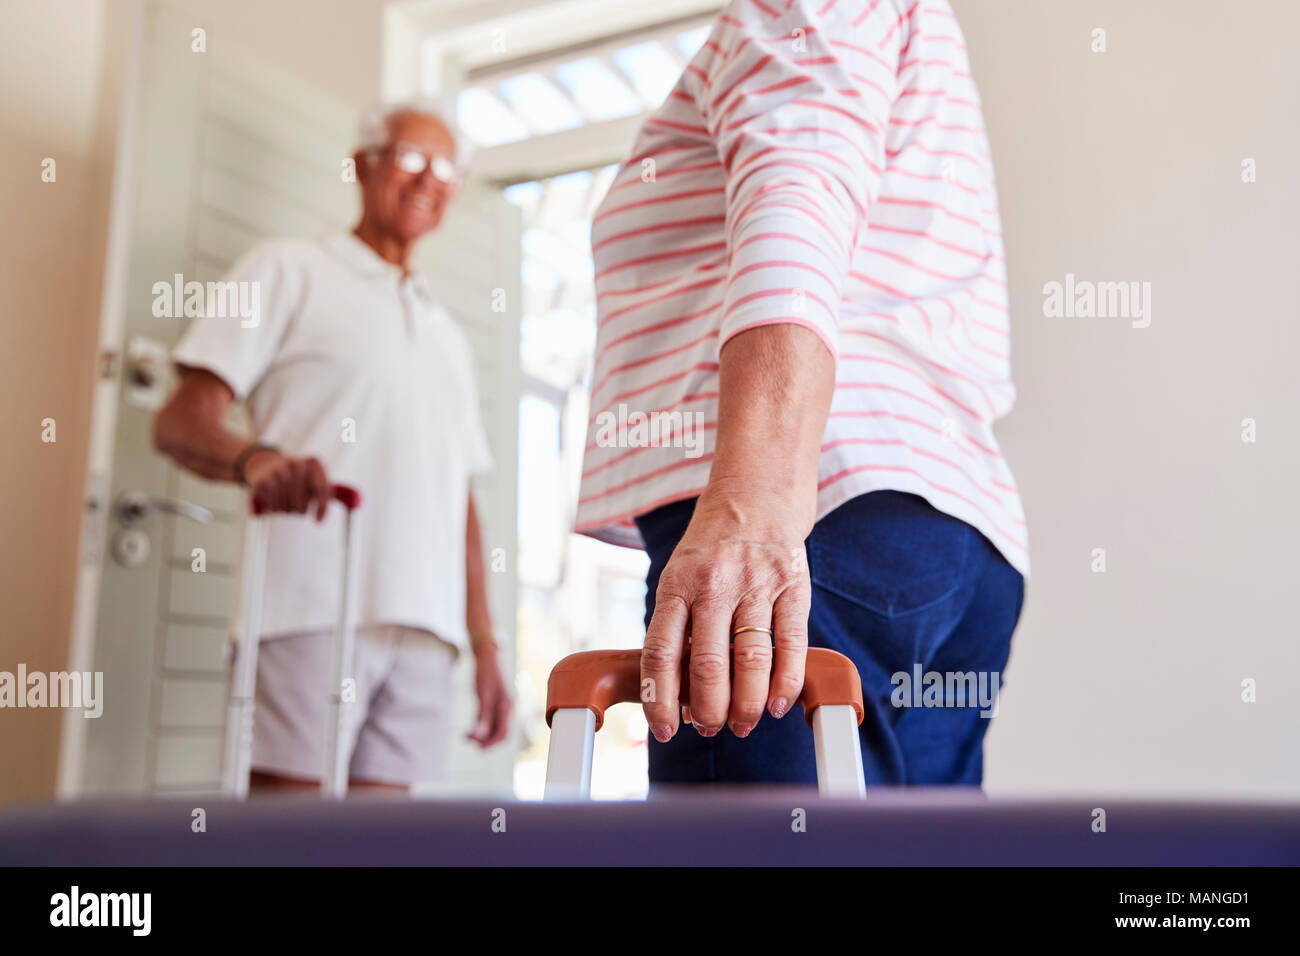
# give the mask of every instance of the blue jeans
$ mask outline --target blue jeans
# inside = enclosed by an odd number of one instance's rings
[[[938,511],[917,495],[881,490],[853,498],[819,521],[805,544],[813,589],[809,625],[810,645],[838,650],[855,662],[862,680],[865,716],[859,731],[867,785],[980,785],[983,771],[983,738],[989,723],[987,701],[1001,679],[1024,598],[1024,579],[982,534],[958,519]],[[746,739],[737,739],[727,727],[706,739],[685,724],[667,745],[649,738],[650,784],[729,782],[815,783],[814,736],[797,706],[781,720],[765,714]],[[695,499],[667,505],[636,519],[651,561],[647,577],[646,624],[650,621],[660,574],[690,521]],[[942,675],[944,690],[922,694],[930,671]],[[949,683],[971,679],[984,681],[983,703],[976,683]]]

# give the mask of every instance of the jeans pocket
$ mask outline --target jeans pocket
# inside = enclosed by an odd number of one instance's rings
[[[893,619],[912,614],[945,600],[961,587],[976,532],[962,521],[937,511],[917,496],[893,492],[873,492],[846,503],[819,523],[807,544],[811,583],[884,618]]]

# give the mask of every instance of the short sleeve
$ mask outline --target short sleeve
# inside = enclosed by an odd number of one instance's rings
[[[218,282],[204,283],[200,313],[191,322],[171,354],[174,364],[208,370],[225,381],[239,400],[244,400],[266,373],[279,350],[289,324],[301,298],[299,271],[294,268],[296,245],[283,241],[260,244],[238,259]]]
[[[886,157],[886,138],[907,26],[891,0],[731,0],[718,18],[703,55],[687,73],[687,86],[716,145],[726,177],[728,276],[718,348],[741,330],[774,323],[801,324],[817,333],[834,356],[838,351],[839,306],[854,250],[880,186]]]

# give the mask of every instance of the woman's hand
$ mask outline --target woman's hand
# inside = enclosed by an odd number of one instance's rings
[[[745,738],[767,710],[774,718],[783,718],[797,699],[803,686],[811,589],[804,554],[805,520],[776,495],[729,481],[713,482],[699,498],[691,522],[660,577],[654,612],[643,649],[642,670],[646,718],[656,739],[665,743],[678,729],[681,664],[689,649],[689,719],[703,736],[714,736],[726,722],[736,736]],[[763,628],[733,634],[740,627]]]
[[[680,725],[680,664],[689,649],[689,719],[704,736],[715,735],[725,722],[742,738],[758,723],[764,708],[780,719],[796,701],[803,686],[811,595],[804,545],[816,518],[820,449],[834,388],[835,357],[821,336],[799,324],[776,323],[742,331],[726,341],[720,352],[718,423],[708,485],[698,498],[692,520],[661,574],[641,664],[644,710],[652,733],[662,742],[669,740]]]

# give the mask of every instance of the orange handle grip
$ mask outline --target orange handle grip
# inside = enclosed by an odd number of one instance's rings
[[[557,709],[586,708],[595,714],[597,731],[602,726],[605,709],[617,703],[641,703],[640,649],[586,651],[569,655],[556,664],[549,677],[545,717],[548,724]],[[797,702],[804,707],[806,721],[811,725],[813,712],[823,704],[853,706],[859,725],[864,717],[860,677],[853,663],[842,654],[826,648],[809,648],[806,661],[804,687]],[[683,705],[688,703],[688,660],[684,661],[680,700]]]

